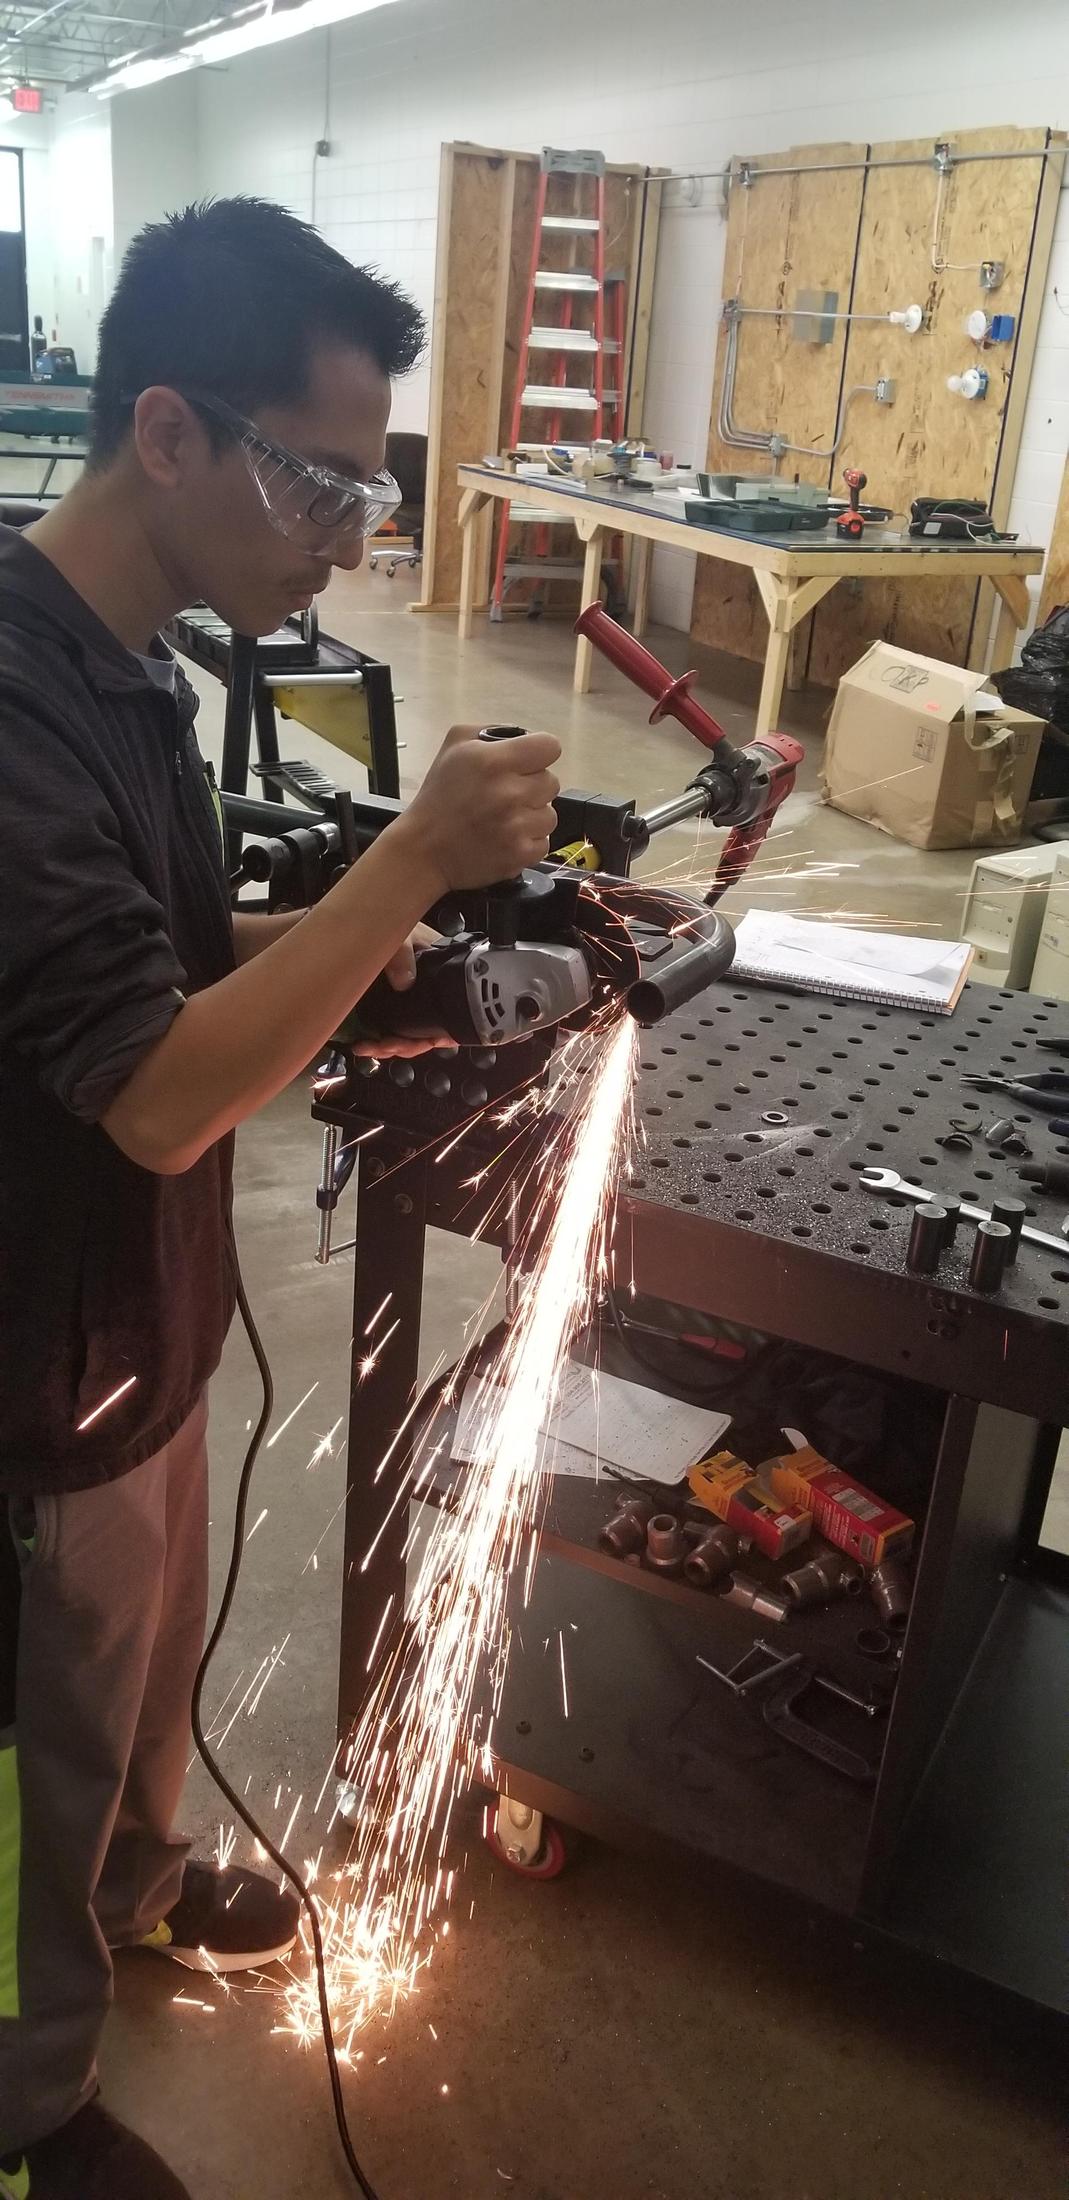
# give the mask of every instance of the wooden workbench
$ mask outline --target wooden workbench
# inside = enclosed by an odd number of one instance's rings
[[[1028,621],[1029,606],[1024,576],[1042,571],[1044,550],[1016,543],[926,543],[890,530],[869,528],[860,542],[842,541],[833,529],[815,534],[753,535],[714,529],[686,520],[682,498],[670,492],[644,495],[611,486],[594,492],[565,480],[524,479],[478,463],[458,467],[459,515],[463,546],[458,631],[463,640],[471,637],[478,581],[478,517],[491,498],[551,511],[573,524],[585,547],[582,604],[597,599],[606,538],[620,533],[636,538],[634,634],[646,631],[651,553],[656,543],[751,568],[768,618],[769,634],[755,729],[758,738],[776,725],[786,676],[791,637],[798,624],[841,579],[943,580],[953,575],[990,578],[1001,600],[991,663],[994,670],[1010,663],[1017,633]],[[577,643],[573,686],[581,694],[590,688],[593,650],[582,637]]]

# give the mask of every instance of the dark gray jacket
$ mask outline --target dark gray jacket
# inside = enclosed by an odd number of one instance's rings
[[[175,696],[152,686],[135,660],[28,540],[0,526],[0,1490],[34,1492],[83,1488],[116,1477],[152,1455],[180,1425],[218,1362],[234,1303],[228,1232],[232,1142],[224,1139],[183,1175],[161,1178],[130,1162],[99,1127],[99,1118],[147,1051],[163,1036],[189,993],[217,981],[234,967],[232,926],[215,804],[193,729],[197,699],[180,673]],[[130,1377],[136,1377],[116,1403],[82,1430],[79,1424]]]

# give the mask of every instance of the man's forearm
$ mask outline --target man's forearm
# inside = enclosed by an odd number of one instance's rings
[[[178,1173],[192,1165],[211,1144],[280,1091],[308,1062],[389,960],[440,892],[442,883],[402,821],[384,833],[317,906],[229,976],[188,999],[166,1035],[138,1067],[103,1119],[103,1127],[130,1159],[159,1173]]]
[[[238,964],[243,965],[291,931],[308,913],[304,909],[280,913],[250,912],[239,909],[234,914],[233,927],[235,951]]]

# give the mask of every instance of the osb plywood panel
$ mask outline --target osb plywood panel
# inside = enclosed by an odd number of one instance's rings
[[[736,182],[730,192],[723,293],[753,307],[784,307],[784,318],[746,320],[740,329],[733,412],[737,427],[765,430],[774,427],[793,443],[827,448],[832,441],[842,379],[847,323],[837,323],[830,344],[805,344],[793,338],[791,311],[796,294],[804,289],[835,290],[840,312],[849,308],[865,174],[861,166],[838,173],[775,175],[747,187]],[[698,641],[762,661],[769,627],[752,578],[745,568],[699,559],[691,634]],[[727,329],[720,323],[708,455],[709,471],[770,473],[770,458],[722,443],[717,426],[725,363]],[[787,163],[863,162],[866,146],[836,144],[798,148],[748,163],[754,171]],[[781,462],[781,478],[826,483],[828,459],[791,454]]]
[[[1039,609],[1039,623],[1043,623],[1056,607],[1069,603],[1069,460],[1067,460],[1062,482],[1058,509],[1046,567]]]
[[[424,599],[437,601],[456,602],[459,595],[461,544],[456,520],[458,464],[482,455],[494,442],[499,400],[500,358],[494,359],[491,335],[500,314],[500,289],[507,277],[502,261],[514,231],[502,222],[512,190],[515,163],[510,156],[471,153],[460,147],[443,147],[442,212],[449,220],[439,222],[439,257],[433,337],[431,426],[428,465],[428,523],[425,540]]]
[[[873,147],[875,160],[920,157],[923,167],[873,167],[867,173],[853,305],[857,313],[885,314],[916,302],[926,308],[927,324],[915,337],[883,323],[852,322],[845,359],[845,386],[872,385],[880,374],[894,377],[897,396],[889,407],[858,395],[847,412],[843,445],[829,477],[834,488],[845,466],[860,466],[868,476],[867,500],[889,505],[905,520],[913,496],[928,494],[991,500],[994,491],[1016,343],[978,349],[964,331],[967,315],[979,306],[1020,319],[1044,163],[1033,159],[980,160],[953,168],[943,184],[938,239],[934,231],[940,179],[928,160],[931,138]],[[978,593],[974,582],[940,582],[928,575],[922,581],[875,583],[853,588],[840,584],[814,614],[808,669],[810,679],[830,687],[878,635],[935,657],[966,661]],[[1044,144],[1044,130],[1005,128],[959,133],[950,140],[954,152],[1014,152]],[[947,376],[981,363],[990,377],[987,397],[970,403],[946,389]],[[986,257],[1005,261],[1006,279],[995,294],[982,292],[977,264]],[[935,269],[932,257],[951,264]]]

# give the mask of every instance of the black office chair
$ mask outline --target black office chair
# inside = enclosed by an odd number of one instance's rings
[[[379,545],[369,555],[369,567],[375,571],[381,557],[387,560],[387,577],[392,578],[400,564],[418,569],[422,562],[423,530],[425,511],[428,440],[426,435],[399,431],[388,435],[386,441],[386,466],[393,474],[402,492],[402,502],[394,515],[397,538],[403,538],[403,545],[393,549],[390,537],[377,538]]]

